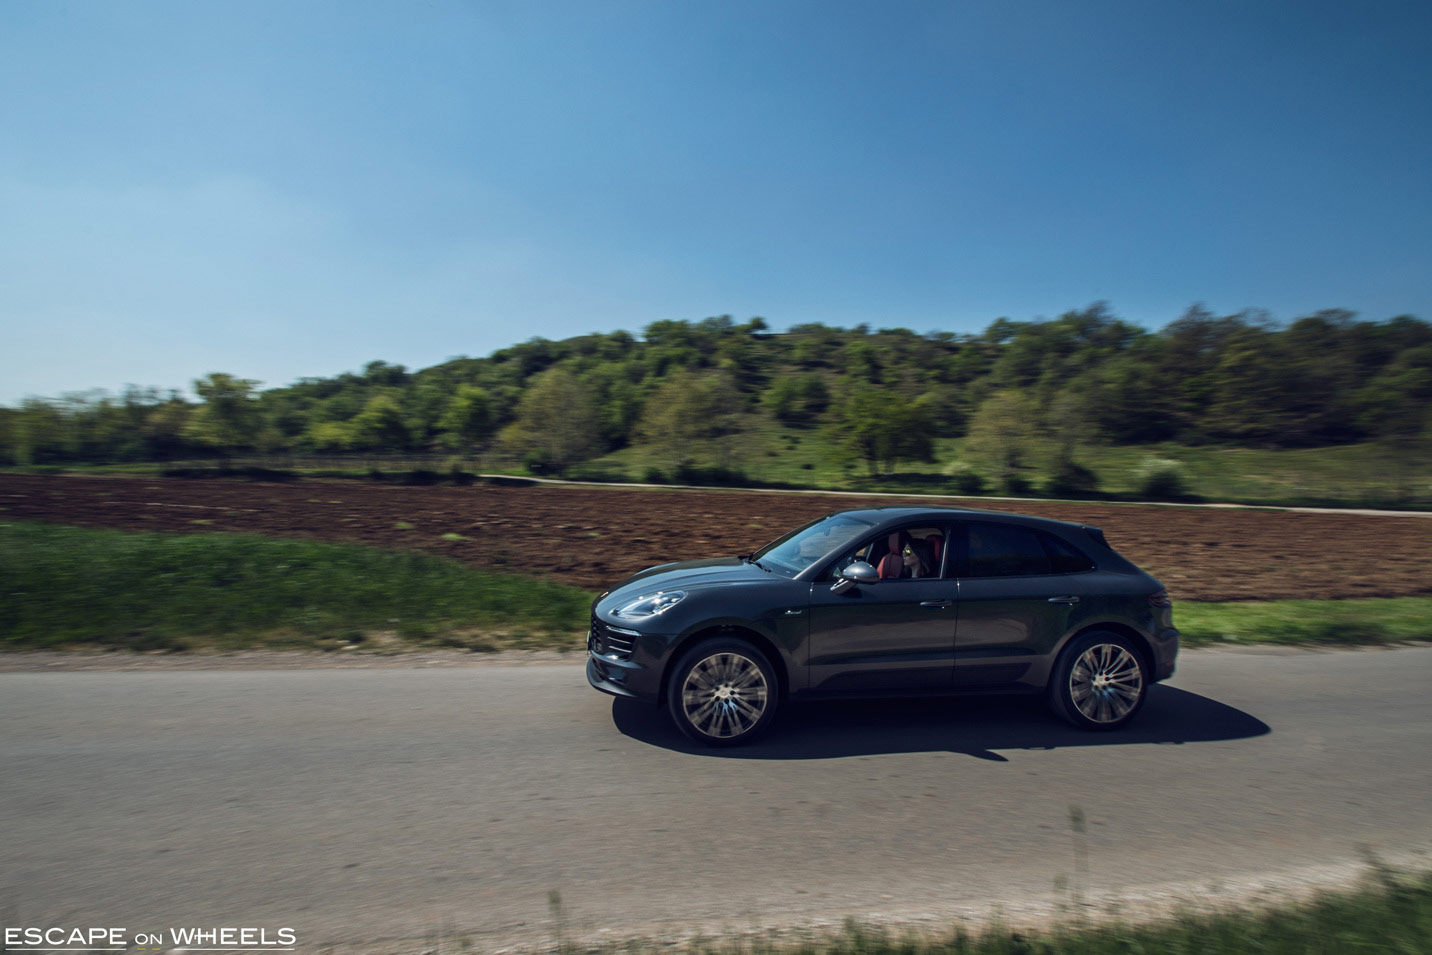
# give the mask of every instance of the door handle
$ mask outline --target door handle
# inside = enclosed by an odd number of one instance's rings
[[[943,600],[928,600],[920,602],[920,606],[924,607],[941,608],[945,608],[951,606],[953,602],[952,600],[945,599]]]
[[[1080,597],[1072,595],[1067,596],[1059,596],[1048,598],[1048,602],[1054,604],[1059,604],[1072,605],[1080,602]]]

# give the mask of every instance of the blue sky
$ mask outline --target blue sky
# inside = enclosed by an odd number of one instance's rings
[[[418,367],[528,339],[643,326],[657,319],[763,315],[776,329],[800,322],[975,331],[998,317],[1043,318],[1104,298],[1121,317],[1157,328],[1199,300],[1220,313],[1261,306],[1281,320],[1336,306],[1373,318],[1432,314],[1432,8],[1424,3],[1096,2],[531,2],[85,2],[0,0],[0,350],[8,357],[0,401],[130,383],[176,388],[219,369],[279,386],[305,375],[332,375],[376,358]]]

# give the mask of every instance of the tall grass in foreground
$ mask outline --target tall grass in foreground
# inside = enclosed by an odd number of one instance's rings
[[[580,646],[591,595],[579,589],[511,574],[475,569],[446,558],[353,545],[224,533],[202,534],[139,533],[26,523],[0,522],[0,650],[91,644],[133,649],[241,648],[254,646],[329,647],[376,642],[437,643],[483,650],[511,646]]]
[[[1173,955],[1351,955],[1355,953],[1424,953],[1432,951],[1432,876],[1401,876],[1381,871],[1376,880],[1354,891],[1327,894],[1307,903],[1281,905],[1267,910],[1177,915],[1165,922],[1127,926],[1116,922],[1068,923],[1049,931],[1024,933],[1001,927],[978,932],[959,929],[941,938],[911,937],[849,923],[843,932],[829,937],[795,942],[775,940],[697,942],[688,948],[698,955],[1151,955],[1158,952]],[[638,943],[627,947],[630,952],[669,950],[670,946]],[[559,951],[575,951],[559,941]]]

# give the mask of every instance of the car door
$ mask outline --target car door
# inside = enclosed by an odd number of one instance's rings
[[[950,685],[954,654],[957,582],[942,575],[948,536],[946,526],[926,523],[881,532],[843,555],[811,588],[809,686],[814,693],[898,692],[944,689]],[[875,584],[857,585],[839,594],[831,591],[840,569],[856,559],[878,564],[890,551],[889,538],[903,533],[920,553],[927,575],[881,579]]]
[[[989,522],[967,522],[954,531],[960,545],[958,565],[958,614],[953,685],[959,689],[1015,683],[1023,677],[1038,657],[1050,653],[1071,626],[1071,616],[1078,612],[1082,586],[1078,574],[1054,573],[1066,565],[1059,552],[1050,553],[1059,543],[1041,531],[1019,525]]]

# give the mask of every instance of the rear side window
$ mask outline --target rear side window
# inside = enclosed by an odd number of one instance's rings
[[[1084,554],[1054,535],[1040,532],[1039,536],[1049,556],[1053,573],[1057,574],[1082,572],[1094,569],[1094,562]]]
[[[1075,573],[1094,569],[1095,563],[1076,548],[1051,534],[1013,525],[972,523],[968,527],[968,575],[972,577],[1024,576]]]
[[[1041,535],[1034,531],[1013,525],[971,523],[968,527],[968,574],[973,577],[1049,575],[1052,571],[1051,559],[1040,540]]]

